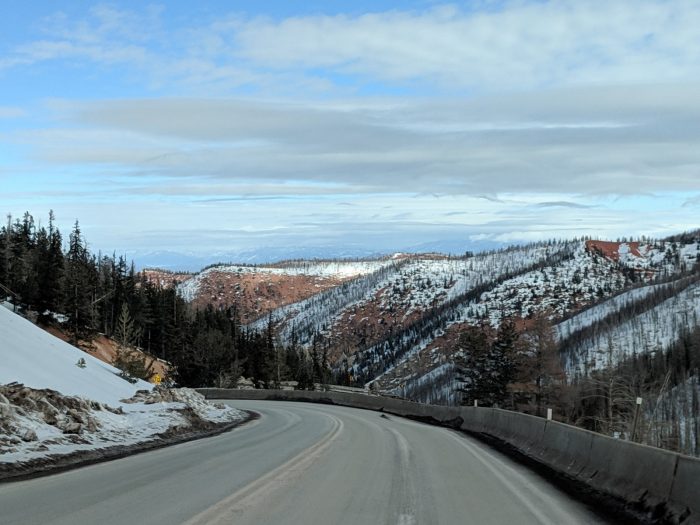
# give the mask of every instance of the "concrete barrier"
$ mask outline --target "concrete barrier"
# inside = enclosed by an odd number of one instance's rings
[[[557,465],[559,471],[566,475],[580,479],[589,479],[594,476],[596,472],[588,472],[584,475],[584,470],[588,467],[593,439],[596,434],[592,432],[556,422],[548,421],[540,445],[532,452],[536,458],[548,465]]]
[[[655,448],[615,439],[568,425],[524,414],[497,409],[480,407],[450,407],[421,404],[397,399],[346,392],[204,389],[198,390],[209,399],[278,400],[316,402],[373,410],[425,421],[466,431],[479,436],[505,443],[521,454],[567,479],[583,484],[595,493],[618,502],[641,521],[692,524],[700,524],[700,460]]]
[[[628,501],[636,503],[646,508],[654,508],[666,502],[670,494],[673,483],[678,455],[669,451],[641,445],[633,445],[628,442],[614,439],[603,435],[594,435],[587,469],[594,469],[598,473],[589,479],[589,483],[602,491],[616,495]],[[698,478],[696,485],[700,483]]]
[[[673,482],[673,486],[670,495],[670,503],[681,511],[681,515],[687,513],[688,517],[687,519],[688,523],[700,523],[700,462],[695,458],[684,456],[679,456],[676,471]]]
[[[465,431],[473,433],[484,433],[490,425],[491,416],[494,409],[477,407],[461,407],[461,416],[463,421],[460,428]]]
[[[545,419],[525,414],[497,409],[492,409],[489,420],[482,431],[488,433],[516,447],[523,452],[528,452],[534,448],[539,447],[542,442],[547,422]]]

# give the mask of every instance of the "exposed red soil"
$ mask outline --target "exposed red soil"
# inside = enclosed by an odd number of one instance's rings
[[[337,286],[349,278],[337,278],[303,275],[282,275],[265,272],[236,272],[209,271],[201,280],[198,292],[192,303],[196,308],[204,308],[210,304],[215,308],[227,308],[231,306],[237,306],[241,322],[245,324],[261,318],[277,308],[306,299],[327,289]],[[192,274],[171,272],[154,269],[147,269],[142,272],[149,281],[167,287],[179,284],[193,278]],[[285,267],[282,263],[269,267]]]
[[[607,258],[614,261],[619,261],[620,255],[619,250],[621,245],[624,244],[628,245],[631,254],[638,257],[642,256],[639,250],[640,244],[639,242],[627,242],[625,243],[619,242],[587,240],[586,243],[586,249],[590,252],[598,253]]]
[[[422,375],[443,363],[454,360],[454,356],[458,351],[457,343],[462,332],[471,323],[457,323],[447,328],[442,336],[437,337],[423,349],[415,353],[408,359],[384,374],[377,382],[380,390],[386,390],[403,386],[404,378],[416,375]]]
[[[117,355],[118,345],[115,341],[101,334],[89,341],[79,340],[77,347],[104,362],[111,365]],[[165,378],[168,374],[169,368],[167,363],[152,357],[145,353],[138,350],[133,351],[146,357],[148,364],[153,359],[152,367],[155,373]],[[45,331],[66,342],[70,342],[70,336],[58,327],[52,326],[41,326]]]
[[[455,356],[459,351],[458,342],[462,332],[475,324],[469,321],[454,324],[447,328],[442,336],[437,337],[423,349],[410,356],[407,360],[388,371],[377,380],[377,385],[380,390],[387,390],[403,386],[405,378],[415,375],[420,376],[447,362],[454,362]],[[517,332],[521,333],[531,328],[535,322],[535,319],[513,318]],[[524,387],[519,387],[518,391],[522,391]]]
[[[281,275],[264,272],[256,273],[234,273],[212,271],[202,278],[197,296],[192,302],[196,307],[203,308],[210,304],[217,308],[223,308],[236,305],[242,322],[248,323],[263,317],[277,308],[306,299],[327,289],[335,287],[342,283],[344,279],[304,275]]]

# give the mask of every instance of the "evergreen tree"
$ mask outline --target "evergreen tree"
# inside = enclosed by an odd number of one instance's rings
[[[299,356],[299,365],[296,376],[297,385],[296,390],[315,390],[315,386],[313,378],[313,367],[305,351],[302,349]]]
[[[127,303],[123,303],[121,309],[116,328],[114,333],[114,337],[121,347],[130,347],[135,345],[138,338],[138,330],[135,326],[128,307]]]
[[[134,323],[129,311],[128,305],[125,302],[122,306],[115,333],[115,338],[120,345],[112,365],[122,370],[122,376],[133,383],[137,379],[149,379],[153,374],[152,366],[154,361],[153,359],[148,360],[145,355],[135,349],[134,346],[138,338],[138,328],[134,326]]]
[[[37,284],[37,292],[34,304],[40,315],[46,312],[58,312],[61,308],[61,284],[63,276],[64,264],[62,249],[62,241],[60,231],[54,227],[54,213],[50,210],[49,217],[49,229],[40,228],[36,236],[34,260],[34,272]]]
[[[66,258],[65,279],[65,303],[72,331],[73,342],[76,343],[80,337],[86,334],[86,329],[89,325],[92,317],[91,302],[91,291],[90,284],[92,280],[89,254],[82,237],[77,219],[70,235],[69,248]]]
[[[11,246],[11,230],[12,218],[11,214],[7,214],[7,224],[0,229],[0,284],[9,287],[10,283],[10,273],[12,257]]]
[[[514,375],[513,345],[515,340],[509,325],[499,333],[497,338],[493,339],[487,326],[467,328],[460,336],[458,345],[462,355],[457,361],[459,379],[463,384],[460,390],[463,395],[463,404],[472,404],[476,399],[483,406],[504,406],[508,401],[508,385],[512,382]]]

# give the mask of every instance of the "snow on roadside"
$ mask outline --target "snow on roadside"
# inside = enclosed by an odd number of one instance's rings
[[[16,383],[0,387],[0,463],[20,463],[54,456],[101,449],[117,445],[134,445],[160,439],[166,435],[211,429],[217,425],[242,421],[247,416],[239,410],[207,402],[201,394],[189,389],[159,389],[151,392],[141,391],[118,408],[72,396],[64,396],[52,390],[30,388]]]
[[[0,465],[19,464],[50,457],[107,448],[117,445],[134,445],[161,439],[165,436],[211,429],[220,424],[233,423],[244,420],[247,414],[235,409],[209,403],[194,390],[157,388],[141,380],[133,384],[118,376],[119,370],[51,335],[20,316],[4,308],[0,308],[0,429]],[[85,366],[76,366],[82,358]]]

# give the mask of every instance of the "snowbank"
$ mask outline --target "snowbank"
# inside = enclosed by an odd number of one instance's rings
[[[133,445],[156,440],[164,436],[210,429],[221,423],[234,423],[245,419],[245,414],[232,408],[208,403],[201,394],[189,389],[171,389],[159,388],[154,391],[140,391],[132,398],[124,401],[124,405],[116,408],[94,401],[88,401],[80,397],[66,396],[50,389],[34,389],[16,383],[0,387],[0,463],[21,463],[34,460],[49,459],[55,456],[102,449],[117,445]]]

